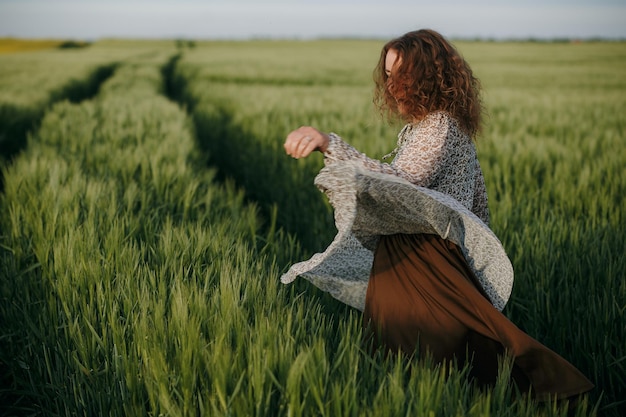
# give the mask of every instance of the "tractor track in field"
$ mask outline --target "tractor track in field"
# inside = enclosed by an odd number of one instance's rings
[[[201,108],[208,103],[201,103],[190,91],[189,80],[177,73],[176,69],[183,54],[178,52],[162,68],[164,91],[166,97],[180,106],[186,111],[194,125],[196,144],[208,165],[217,168],[216,179],[223,182],[231,179],[244,190],[248,201],[257,204],[268,229],[273,224],[289,233],[297,236],[300,243],[307,251],[315,252],[323,250],[332,239],[335,231],[332,213],[327,209],[325,200],[319,191],[311,185],[313,178],[295,179],[287,175],[290,159],[277,157],[277,150],[269,147],[252,133],[246,130],[235,121],[232,111],[225,103],[214,102],[208,104],[212,109],[210,113]],[[324,221],[316,225],[312,225],[310,219],[302,215],[302,207],[317,213],[327,213]]]
[[[12,105],[0,105],[0,193],[4,193],[4,175],[2,169],[10,164],[21,152],[27,148],[29,136],[38,129],[48,110],[55,104],[64,100],[77,104],[83,101],[91,99],[97,95],[102,84],[113,75],[118,63],[99,66],[84,79],[80,80],[75,79],[51,92],[47,104],[38,109],[29,111]],[[11,403],[19,403],[20,395],[10,393],[14,382],[7,371],[7,365],[0,361],[0,391],[4,391],[1,401]],[[4,414],[4,409],[0,406],[0,413]],[[4,234],[0,229],[0,238]]]
[[[7,165],[22,151],[27,147],[29,134],[37,130],[46,113],[55,103],[65,100],[76,103],[91,99],[97,95],[102,84],[113,75],[119,64],[114,63],[99,66],[85,78],[81,80],[74,79],[51,92],[47,104],[36,110],[21,108],[17,106],[0,104],[0,165]],[[4,177],[0,172],[0,192],[4,191]]]

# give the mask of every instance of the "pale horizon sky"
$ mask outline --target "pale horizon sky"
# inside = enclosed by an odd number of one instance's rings
[[[420,0],[276,0],[260,1],[238,0],[58,0],[0,0],[0,37],[96,40],[103,38],[166,38],[211,39],[293,38],[301,39],[337,37],[387,38],[420,28],[432,28],[451,38],[508,39],[554,39],[561,38],[584,39],[592,38],[615,39],[626,39],[626,0],[530,0],[524,1],[502,0],[481,0],[470,2],[459,0],[424,1]]]

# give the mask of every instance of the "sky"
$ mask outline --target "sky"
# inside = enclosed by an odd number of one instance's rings
[[[0,0],[0,37],[95,40],[103,38],[159,38],[220,39],[287,38],[304,39],[336,37],[389,38],[420,28],[433,28],[450,38],[487,39],[546,39],[565,38],[582,39],[591,38],[626,39],[626,0],[479,0],[475,1],[443,0],[245,0]]]

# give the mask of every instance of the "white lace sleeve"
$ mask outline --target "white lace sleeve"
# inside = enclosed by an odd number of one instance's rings
[[[329,145],[324,155],[324,159],[326,166],[337,161],[355,160],[360,162],[364,168],[372,171],[396,175],[418,186],[428,187],[437,176],[446,157],[447,147],[447,138],[451,120],[445,113],[436,113],[429,116],[417,125],[411,126],[406,135],[401,135],[399,141],[396,155],[391,164],[386,163],[370,158],[342,140],[337,134],[331,132]]]

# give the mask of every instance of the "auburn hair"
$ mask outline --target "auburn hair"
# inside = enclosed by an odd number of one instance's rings
[[[382,49],[379,61],[374,71],[375,90],[374,95],[374,102],[381,112],[392,118],[398,117],[408,122],[416,122],[421,120],[428,114],[435,111],[445,111],[458,121],[461,128],[473,138],[480,132],[483,109],[480,94],[480,82],[474,75],[469,65],[460,54],[441,34],[428,28],[407,33],[386,43]],[[394,50],[398,55],[398,60],[395,64],[393,73],[389,76],[385,70],[386,55],[389,50]]]

